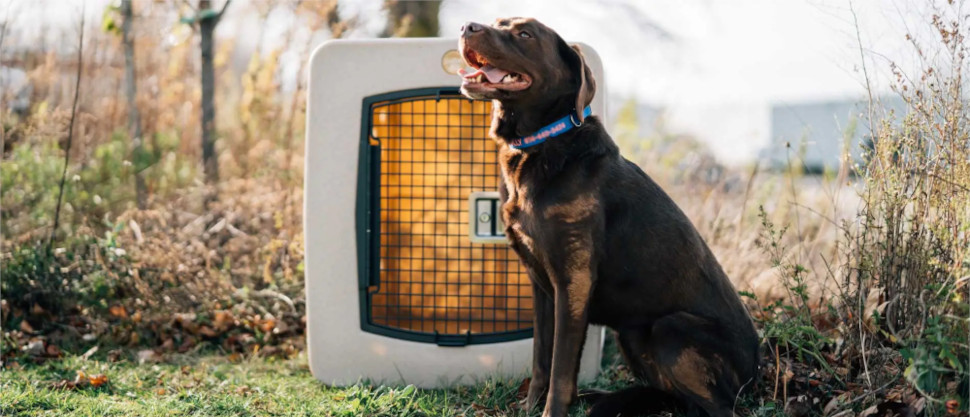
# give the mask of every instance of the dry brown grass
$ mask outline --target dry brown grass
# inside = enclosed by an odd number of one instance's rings
[[[302,170],[305,82],[299,81],[296,91],[282,93],[278,63],[282,47],[265,55],[253,54],[247,67],[232,67],[235,45],[231,42],[220,43],[216,54],[218,150],[222,180],[215,186],[219,199],[203,209],[206,187],[201,184],[200,99],[198,37],[177,19],[190,11],[182,4],[136,2],[135,42],[138,97],[146,154],[134,154],[126,130],[127,105],[123,93],[123,56],[119,35],[88,24],[75,140],[70,155],[62,219],[52,254],[46,255],[38,244],[48,232],[57,189],[53,173],[60,171],[63,139],[73,92],[70,80],[79,65],[69,54],[13,48],[2,56],[5,65],[23,65],[33,85],[32,110],[25,119],[4,113],[3,261],[5,275],[3,321],[15,343],[4,343],[4,356],[31,338],[75,340],[92,336],[117,343],[183,350],[204,342],[220,344],[230,351],[262,345],[295,353],[302,342],[303,326]],[[296,11],[311,30],[344,30],[346,25],[333,15],[333,2],[276,4]],[[134,208],[134,171],[142,170],[148,189],[148,209]],[[56,332],[60,322],[72,324],[70,332]],[[107,11],[106,19],[120,19],[115,11]],[[233,6],[267,8],[266,3]],[[6,42],[18,41],[15,33]]]

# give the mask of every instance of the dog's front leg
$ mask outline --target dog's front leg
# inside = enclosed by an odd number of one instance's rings
[[[587,330],[589,301],[594,280],[594,273],[590,260],[589,246],[583,248],[568,254],[563,270],[556,277],[554,300],[555,331],[553,345],[553,353],[549,392],[543,417],[559,417],[568,415],[568,406],[577,394],[577,376],[579,361]]]
[[[550,382],[551,365],[553,356],[554,328],[555,319],[554,300],[551,293],[541,287],[533,277],[534,322],[533,359],[532,372],[526,404],[526,408],[530,410],[540,404],[542,399],[547,395]],[[549,285],[547,280],[544,284]]]

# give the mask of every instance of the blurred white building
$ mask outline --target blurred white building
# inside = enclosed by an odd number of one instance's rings
[[[31,95],[33,88],[25,71],[19,68],[15,68],[6,66],[0,66],[0,110],[9,110],[20,115],[24,115],[29,110]]]
[[[841,162],[841,155],[848,151],[849,163],[862,163],[865,149],[871,149],[873,144],[871,128],[878,125],[880,118],[892,111],[898,116],[906,107],[901,97],[887,96],[878,99],[873,105],[875,123],[869,123],[869,99],[819,101],[773,104],[770,109],[770,142],[761,152],[760,157],[770,168],[786,168],[789,162],[797,159],[807,172],[837,171]]]

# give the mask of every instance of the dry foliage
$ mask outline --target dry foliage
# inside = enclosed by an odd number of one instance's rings
[[[118,9],[108,6],[101,25],[88,25],[84,44],[83,75],[73,148],[70,155],[60,226],[50,253],[39,244],[49,231],[57,193],[56,180],[63,165],[63,139],[74,89],[70,81],[79,61],[64,51],[15,48],[4,52],[3,63],[24,67],[33,86],[31,111],[24,115],[4,113],[3,196],[3,292],[4,358],[35,340],[42,346],[72,346],[97,340],[103,343],[152,347],[160,353],[216,346],[231,352],[293,355],[303,347],[304,307],[302,277],[302,169],[305,81],[299,76],[293,90],[284,91],[281,84],[286,74],[278,65],[284,49],[302,41],[302,57],[320,36],[341,36],[354,22],[341,17],[334,2],[250,3],[232,7],[252,7],[264,20],[271,12],[292,14],[301,24],[290,27],[284,45],[264,48],[261,33],[257,50],[248,56],[230,41],[217,43],[215,59],[219,138],[217,145],[222,180],[215,186],[221,198],[203,210],[206,187],[201,184],[198,35],[178,18],[196,13],[187,3],[135,2],[133,27],[139,112],[144,136],[142,149],[135,149],[126,128],[127,106],[123,91],[124,60]],[[135,208],[135,173],[143,176],[148,193],[147,210]],[[38,361],[51,358],[46,353],[27,356]],[[290,70],[302,75],[304,61]],[[16,32],[5,41],[17,42]]]

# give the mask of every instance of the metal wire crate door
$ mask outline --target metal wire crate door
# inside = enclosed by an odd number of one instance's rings
[[[472,192],[498,190],[497,146],[488,138],[491,104],[486,101],[471,101],[451,92],[436,90],[435,95],[389,99],[374,102],[370,107],[370,150],[379,154],[379,182],[371,180],[372,192],[379,192],[379,215],[372,216],[372,222],[378,222],[379,238],[379,265],[373,269],[379,284],[368,288],[366,298],[370,324],[381,328],[402,330],[408,339],[435,342],[439,336],[465,336],[468,343],[485,343],[479,336],[491,334],[491,341],[531,337],[532,313],[531,283],[519,261],[507,244],[474,244],[468,237],[468,197]]]

